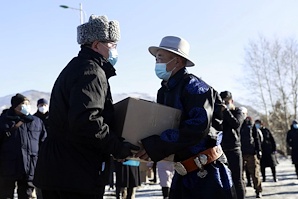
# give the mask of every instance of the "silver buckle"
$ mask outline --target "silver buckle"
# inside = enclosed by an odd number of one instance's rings
[[[184,166],[181,162],[175,162],[174,164],[174,168],[177,173],[183,176],[187,174],[187,171]]]
[[[204,170],[203,166],[207,164],[208,160],[208,159],[207,155],[203,154],[200,154],[198,158],[197,156],[194,160],[195,163],[199,169],[198,173],[197,171],[197,176],[201,178],[205,178],[207,176],[208,172],[205,170]]]
[[[203,169],[203,166],[201,162],[197,156],[195,159],[194,157],[194,161],[196,165],[200,170]]]
[[[208,159],[207,155],[203,154],[201,154],[200,156],[199,154],[199,159],[202,164],[202,165],[206,165],[208,161]]]

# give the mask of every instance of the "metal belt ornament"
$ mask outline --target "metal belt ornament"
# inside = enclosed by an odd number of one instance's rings
[[[197,172],[198,177],[202,178],[207,177],[205,176],[209,173],[205,170],[204,170],[203,166],[207,164],[208,160],[208,159],[207,155],[203,154],[200,154],[198,157],[194,158],[194,161],[199,170],[198,174]],[[187,171],[183,164],[180,162],[175,162],[174,165],[174,167],[177,173],[183,176],[187,174]]]

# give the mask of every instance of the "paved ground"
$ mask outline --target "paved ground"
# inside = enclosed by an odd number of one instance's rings
[[[294,167],[291,163],[290,158],[279,158],[279,164],[277,167],[277,174],[278,182],[273,182],[272,176],[270,168],[266,168],[267,182],[262,182],[263,192],[263,199],[298,199],[298,181],[295,172]],[[145,184],[138,188],[136,194],[136,198],[140,198],[161,199],[163,198],[161,192],[160,186],[157,184]],[[255,193],[253,188],[247,187],[246,199],[250,199],[255,198]],[[114,192],[107,189],[105,199],[115,199],[114,195],[113,197]]]
[[[291,163],[290,158],[279,158],[279,164],[277,167],[277,174],[278,182],[273,182],[270,168],[266,168],[267,182],[262,182],[263,192],[263,199],[298,199],[298,182],[294,167]],[[146,183],[148,184],[144,184],[138,188],[136,194],[136,198],[140,198],[147,199],[145,198],[156,199],[163,199],[161,191],[159,184],[152,184]],[[255,198],[255,193],[253,187],[246,187],[247,194],[246,192],[246,198],[249,199]],[[106,199],[115,199],[114,190],[110,190],[106,189],[106,193],[104,197]],[[18,199],[16,194],[14,199]]]

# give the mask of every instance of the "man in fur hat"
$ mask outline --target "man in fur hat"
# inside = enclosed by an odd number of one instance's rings
[[[99,16],[91,15],[88,22],[77,27],[77,41],[81,46],[81,50],[76,58],[75,56],[62,71],[58,77],[52,90],[49,113],[50,112],[49,122],[50,128],[47,139],[41,149],[40,154],[41,158],[38,160],[34,182],[37,187],[42,188],[43,199],[64,199],[68,198],[77,199],[96,199],[103,198],[104,190],[105,186],[108,182],[109,174],[109,159],[111,154],[117,159],[124,159],[132,154],[131,150],[138,150],[139,148],[117,137],[109,128],[113,118],[113,107],[111,94],[108,79],[116,74],[113,66],[117,63],[117,43],[120,38],[120,33],[118,21],[109,21],[106,16]]]
[[[46,137],[46,131],[42,121],[37,117],[31,115],[30,112],[31,109],[29,100],[23,95],[18,93],[11,98],[11,107],[4,113],[0,117],[0,138],[1,142],[0,149],[0,199],[14,198],[14,190],[17,186],[18,199],[25,199],[32,198],[32,194],[34,187],[32,183],[33,179],[35,166],[37,161],[39,147]]]
[[[179,128],[175,129],[168,129],[162,132],[161,136],[154,135],[141,140],[144,148],[135,155],[143,159],[150,159],[157,162],[174,153],[174,167],[176,171],[173,178],[169,196],[164,196],[164,198],[177,199],[192,199],[196,198],[221,199],[233,199],[231,176],[228,168],[225,163],[223,152],[220,146],[221,114],[221,110],[222,102],[216,90],[199,78],[192,74],[189,74],[186,68],[196,65],[189,57],[189,44],[185,39],[174,36],[167,36],[162,39],[159,47],[153,46],[149,48],[149,52],[156,58],[155,68],[156,76],[162,80],[161,87],[158,91],[157,102],[181,110],[182,115]]]

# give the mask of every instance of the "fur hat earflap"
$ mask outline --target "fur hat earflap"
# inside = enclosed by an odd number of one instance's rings
[[[77,27],[77,40],[78,44],[90,44],[96,40],[101,41],[112,41],[116,42],[121,39],[120,38],[120,29],[119,22],[115,20],[109,21],[108,20],[107,16],[101,16],[91,15],[88,22],[81,25]]]

